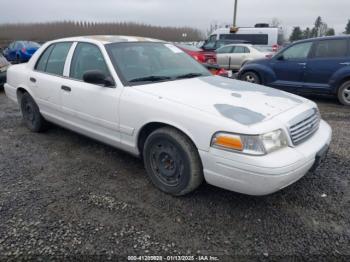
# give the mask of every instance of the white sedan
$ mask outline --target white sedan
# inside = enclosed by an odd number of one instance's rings
[[[220,48],[216,50],[217,62],[220,67],[230,70],[238,70],[246,63],[257,59],[270,58],[274,55],[272,51],[268,51],[266,47],[255,46],[248,44],[230,44],[232,45],[227,45]]]
[[[5,90],[8,97],[19,104],[27,127],[34,132],[44,131],[47,120],[143,158],[147,174],[158,189],[173,195],[184,195],[196,189],[203,181],[222,188],[251,195],[266,195],[279,190],[297,181],[324,158],[331,141],[331,127],[321,119],[316,104],[304,98],[266,87],[211,75],[205,68],[172,44],[152,39],[118,36],[92,36],[62,39],[46,43],[38,50],[27,64],[16,65],[9,68]]]

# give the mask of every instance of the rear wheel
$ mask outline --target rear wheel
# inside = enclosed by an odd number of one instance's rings
[[[261,83],[261,81],[259,77],[255,72],[249,71],[245,73],[244,73],[241,78],[241,80],[252,83],[259,84]]]
[[[32,97],[31,97],[29,93],[24,93],[21,98],[20,102],[22,115],[24,122],[29,129],[33,132],[39,132],[44,131],[47,125],[47,123],[40,113],[39,108]]]
[[[166,127],[154,131],[146,140],[143,152],[145,168],[150,179],[156,187],[166,193],[177,196],[184,195],[196,189],[203,181],[203,170],[198,151],[190,139],[176,129]]]
[[[340,87],[338,91],[338,99],[341,104],[345,105],[350,106],[350,81],[345,81]]]

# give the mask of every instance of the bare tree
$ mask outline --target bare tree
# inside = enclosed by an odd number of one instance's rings
[[[15,24],[0,24],[0,44],[6,44],[11,41],[16,40],[31,40],[41,42],[64,37],[83,35],[101,35],[105,34],[118,35],[131,35],[155,38],[170,41],[182,41],[184,32],[186,35],[186,41],[196,41],[203,40],[205,36],[200,30],[189,27],[162,27],[136,23],[128,22],[117,22],[99,23],[88,21],[64,21],[62,22],[34,23],[25,24],[21,23]]]

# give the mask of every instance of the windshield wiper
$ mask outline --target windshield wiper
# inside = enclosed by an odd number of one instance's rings
[[[131,82],[153,82],[166,80],[170,80],[171,78],[172,77],[162,76],[150,75],[152,76],[149,76],[137,78],[130,80],[128,81]]]
[[[176,79],[179,79],[192,78],[203,76],[203,74],[199,73],[189,73],[187,74],[181,75],[176,77]]]

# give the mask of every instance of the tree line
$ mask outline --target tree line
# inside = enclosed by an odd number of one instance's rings
[[[72,21],[65,21],[61,22],[33,23],[0,24],[0,42],[7,42],[15,40],[29,40],[43,42],[59,38],[66,37],[84,35],[128,35],[148,37],[170,41],[195,41],[202,40],[204,37],[201,31],[197,29],[188,27],[164,27],[128,22],[98,22],[82,21],[78,22]]]
[[[294,27],[289,39],[291,42],[304,39],[312,38],[314,37],[331,36],[335,35],[335,31],[334,28],[329,28],[327,24],[323,21],[322,17],[318,16],[316,20],[313,28],[308,27],[304,30],[299,26]],[[349,19],[345,29],[344,34],[350,34],[350,19]]]

